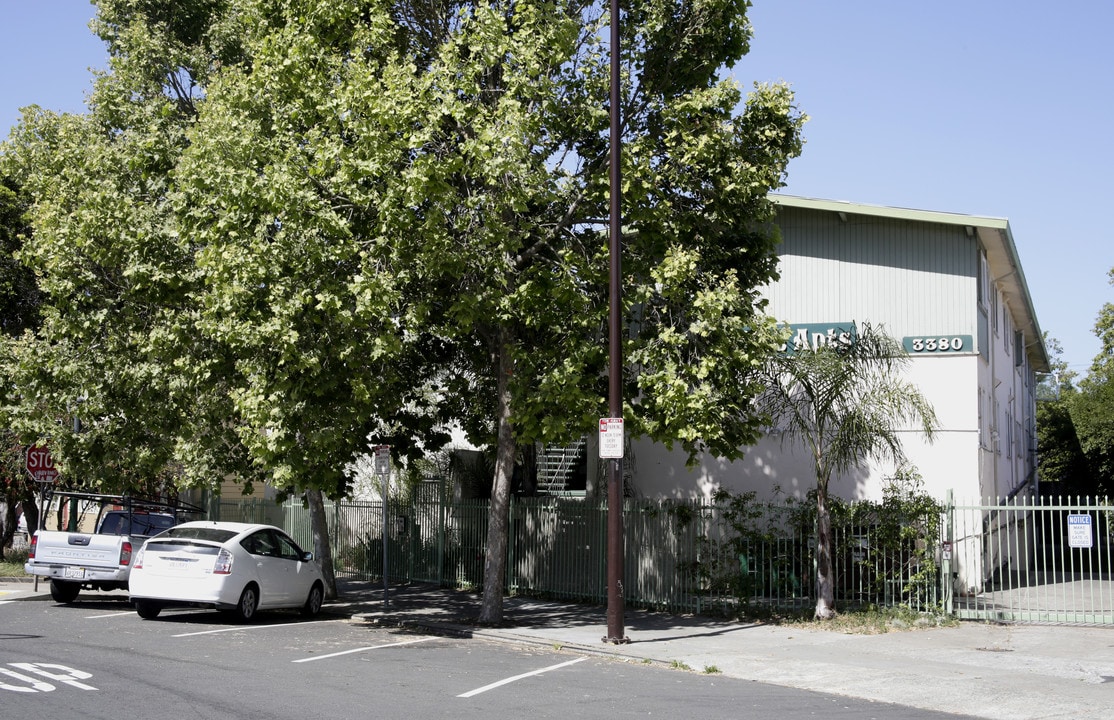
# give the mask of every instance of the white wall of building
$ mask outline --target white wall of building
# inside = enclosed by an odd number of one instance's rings
[[[906,377],[932,402],[939,423],[935,440],[930,443],[909,428],[904,451],[930,494],[942,500],[950,490],[959,498],[1000,497],[1029,487],[1036,461],[1033,362],[1047,366],[1047,357],[1005,220],[788,198],[778,219],[784,238],[779,280],[766,290],[770,313],[790,324],[866,322],[880,326],[898,340],[915,336],[965,337],[963,351],[912,354]],[[760,497],[803,496],[816,485],[812,462],[805,451],[774,436],[764,438],[737,462],[702,456],[694,467],[686,467],[686,454],[647,442],[633,441],[627,461],[637,494],[649,497],[710,498],[718,488],[736,492],[755,491]],[[884,484],[896,471],[892,465],[870,465],[831,482],[832,493],[847,499],[880,499]],[[589,487],[599,487],[597,463],[589,463]]]

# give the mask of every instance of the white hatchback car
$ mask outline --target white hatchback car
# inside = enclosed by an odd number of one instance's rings
[[[146,541],[134,561],[129,580],[129,598],[142,618],[153,619],[166,607],[183,606],[209,607],[230,612],[240,621],[250,621],[260,609],[299,608],[305,616],[314,616],[320,611],[324,596],[323,576],[311,553],[305,552],[281,529],[269,525],[227,522],[195,521],[180,524]]]

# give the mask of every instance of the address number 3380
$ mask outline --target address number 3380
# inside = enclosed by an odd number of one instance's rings
[[[964,337],[961,336],[945,337],[914,337],[909,339],[908,349],[914,352],[953,352],[962,351],[968,344]]]

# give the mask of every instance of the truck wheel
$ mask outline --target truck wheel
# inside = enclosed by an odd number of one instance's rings
[[[136,600],[135,603],[136,612],[141,618],[149,620],[156,619],[160,614],[162,609],[160,605],[147,601]]]
[[[258,605],[258,588],[253,584],[249,584],[243,591],[236,608],[233,612],[236,619],[241,622],[249,622],[254,618]]]
[[[50,586],[51,597],[55,601],[62,604],[67,604],[73,602],[77,597],[81,588],[80,583],[51,579]]]

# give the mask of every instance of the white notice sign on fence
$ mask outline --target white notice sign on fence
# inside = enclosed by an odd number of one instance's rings
[[[1069,547],[1076,548],[1093,548],[1092,519],[1090,515],[1082,514],[1069,514],[1067,519],[1068,521],[1068,535]]]

